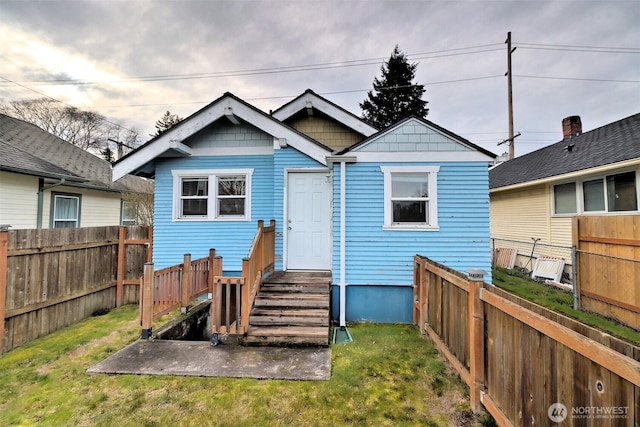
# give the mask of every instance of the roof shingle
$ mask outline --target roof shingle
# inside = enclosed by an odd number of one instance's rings
[[[560,141],[554,144],[505,162],[492,169],[489,174],[491,189],[514,185],[588,169],[633,159],[640,158],[640,113],[628,117],[582,134]]]

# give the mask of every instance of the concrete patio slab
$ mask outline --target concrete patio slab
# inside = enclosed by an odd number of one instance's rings
[[[247,347],[234,344],[225,344],[214,347],[207,341],[138,340],[87,370],[87,374],[121,374],[220,377],[299,380],[329,380],[331,368],[331,350],[327,348],[291,348],[269,347]]]

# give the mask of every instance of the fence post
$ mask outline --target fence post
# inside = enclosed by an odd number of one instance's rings
[[[208,299],[211,299],[213,305],[213,298],[214,276],[219,275],[217,272],[216,258],[215,253],[215,249],[209,249],[209,259],[208,263],[209,267],[207,289],[208,287]]]
[[[181,277],[181,313],[185,315],[188,311],[189,300],[190,294],[191,272],[191,254],[185,254],[183,261],[183,267]]]
[[[573,270],[573,302],[575,310],[580,310],[580,305],[581,289],[580,282],[579,267],[580,237],[580,217],[575,215],[572,219],[572,255],[575,254],[575,257],[572,256]]]
[[[142,330],[141,335],[141,339],[148,339],[151,337],[152,329],[154,301],[154,264],[150,262],[144,264],[141,301],[140,305],[141,311],[141,326]]]
[[[126,227],[119,227],[118,238],[117,274],[116,293],[116,307],[123,305],[124,294],[124,290],[123,285],[125,273],[125,257],[126,247],[125,243],[126,233]]]
[[[469,308],[469,314],[470,364],[470,373],[469,378],[471,407],[474,412],[478,412],[482,409],[481,396],[485,388],[485,363],[484,356],[485,342],[484,338],[485,334],[484,325],[484,309],[481,297],[483,289],[484,275],[484,271],[480,269],[468,269],[467,272],[469,276],[468,280],[469,288],[468,304]]]
[[[5,316],[7,277],[7,269],[8,261],[7,263],[8,251],[8,232],[5,228],[0,231],[0,354],[2,354],[4,348],[5,320]]]

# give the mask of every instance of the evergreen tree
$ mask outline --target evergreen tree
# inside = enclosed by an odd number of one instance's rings
[[[175,114],[171,114],[170,111],[166,111],[162,117],[155,122],[156,133],[149,136],[155,137],[165,132],[184,119]]]
[[[362,119],[375,128],[382,129],[408,116],[415,115],[422,118],[426,117],[429,111],[426,107],[427,101],[422,100],[422,96],[425,92],[424,85],[412,84],[418,63],[410,64],[406,56],[396,45],[389,59],[381,68],[382,75],[380,79],[375,78],[373,84],[373,91],[368,91],[368,99],[359,104],[363,112]]]

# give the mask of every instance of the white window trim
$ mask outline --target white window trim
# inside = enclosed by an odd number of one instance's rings
[[[439,166],[381,166],[380,169],[384,175],[384,219],[383,230],[398,230],[421,231],[439,231],[438,221],[437,190],[437,174],[440,168]],[[429,211],[429,224],[421,224],[393,223],[393,211],[391,198],[392,190],[392,173],[424,173],[429,175],[428,180],[429,202],[428,201]]]
[[[81,210],[81,203],[82,199],[80,194],[79,194],[52,192],[52,206],[50,222],[50,228],[56,229],[57,227],[55,226],[57,222],[68,222],[73,221],[68,219],[59,219],[55,217],[56,207],[58,198],[76,199],[77,201],[76,217],[75,222],[75,228],[80,228]]]
[[[640,213],[640,169],[628,168],[620,170],[611,170],[601,174],[587,175],[571,180],[566,180],[553,183],[550,184],[551,210],[551,217],[556,218],[566,218],[578,215],[623,215]],[[606,183],[606,177],[617,175],[635,171],[636,175],[636,197],[639,209],[634,211],[609,211]],[[584,199],[583,182],[602,179],[605,190],[604,196],[605,210],[595,211],[584,211]],[[576,202],[577,212],[573,213],[555,213],[555,186],[564,184],[571,183],[576,183]]]
[[[175,222],[190,222],[213,221],[218,222],[241,221],[251,221],[251,199],[252,177],[253,169],[195,169],[191,170],[172,170],[173,180],[173,196],[172,219]],[[218,217],[216,208],[217,198],[217,190],[216,181],[218,176],[228,176],[231,175],[244,175],[246,180],[245,201],[245,214],[242,216],[226,216]],[[198,177],[206,177],[209,181],[208,185],[210,194],[207,195],[207,216],[180,217],[181,189],[181,178],[196,178]]]

